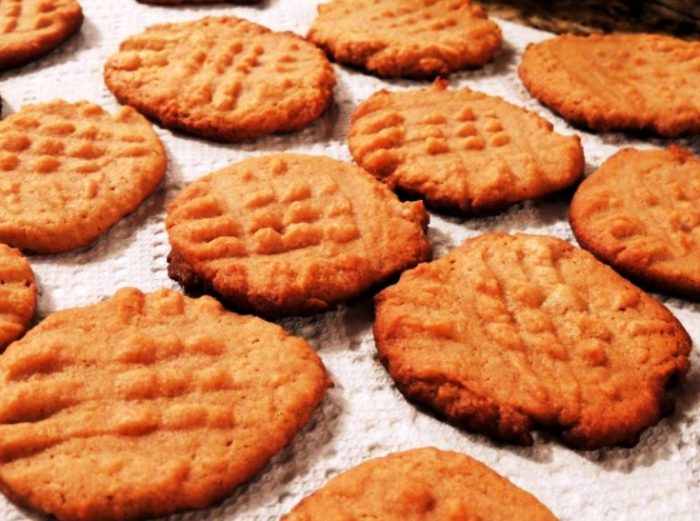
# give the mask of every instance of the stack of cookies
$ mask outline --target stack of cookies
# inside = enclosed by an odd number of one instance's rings
[[[85,6],[87,19],[129,24],[117,42],[100,42],[91,23],[79,35],[84,11],[75,0],[8,0],[0,4],[0,68],[10,87],[3,95],[13,112],[0,121],[0,490],[13,504],[66,521],[146,519],[226,504],[205,514],[209,520],[269,516],[291,520],[548,520],[571,517],[557,490],[522,477],[549,469],[545,462],[522,462],[515,446],[584,451],[639,446],[640,438],[663,439],[668,425],[654,426],[670,414],[689,369],[700,293],[700,163],[687,136],[700,132],[700,44],[660,35],[561,36],[528,45],[514,71],[508,25],[501,26],[470,0],[323,0],[315,14],[299,11],[299,23],[269,23],[276,6],[254,1],[140,0],[127,8]],[[84,85],[67,74],[58,90],[66,99],[51,99],[31,78],[80,70],[73,62],[96,47],[101,69]],[[658,147],[619,150],[586,169],[596,142],[612,131],[627,132]],[[688,312],[679,317],[647,289],[686,300]],[[264,508],[254,502],[264,481],[280,504]],[[70,96],[93,88],[109,101],[100,105]],[[99,274],[84,299],[82,272]],[[515,80],[527,89],[501,97],[506,85]],[[373,408],[376,418],[368,422],[357,409]],[[397,441],[372,442],[391,429]],[[489,460],[504,476],[467,454]],[[566,206],[569,222],[555,214]]]

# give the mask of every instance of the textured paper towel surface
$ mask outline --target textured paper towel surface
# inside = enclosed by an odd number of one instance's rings
[[[336,384],[308,426],[270,465],[221,505],[205,511],[175,515],[172,520],[274,520],[331,477],[371,457],[397,450],[429,445],[461,451],[489,465],[541,499],[561,520],[694,520],[700,518],[700,359],[694,346],[691,372],[677,399],[677,413],[646,431],[637,447],[578,453],[540,435],[532,448],[499,447],[480,436],[464,433],[419,411],[405,401],[377,361],[371,331],[372,310],[369,300],[319,316],[283,321],[283,326],[309,340],[323,359]],[[385,81],[337,66],[336,104],[316,123],[302,132],[235,145],[215,144],[157,129],[167,148],[170,164],[165,185],[134,212],[88,248],[75,253],[30,258],[40,286],[39,317],[55,310],[97,302],[126,285],[149,291],[163,286],[177,288],[166,274],[167,237],[163,226],[164,206],[186,182],[250,155],[287,150],[327,155],[350,161],[345,141],[350,115],[358,103],[380,88],[403,89],[425,85],[417,82]],[[53,54],[33,64],[0,74],[0,94],[4,100],[4,115],[18,110],[23,104],[57,98],[70,100],[87,99],[113,110],[118,105],[103,84],[102,65],[123,39],[154,23],[188,20],[215,14],[235,14],[274,28],[305,34],[314,17],[317,0],[269,0],[256,7],[161,8],[139,4],[132,0],[82,0],[86,19],[81,33]],[[429,234],[438,257],[467,238],[489,230],[511,230],[550,234],[574,241],[566,219],[567,202],[563,197],[521,205],[493,218],[461,220],[432,216]],[[548,39],[549,34],[501,21],[506,46],[494,63],[481,70],[452,75],[451,86],[469,85],[539,112],[564,133],[575,131],[528,96],[515,71],[526,42]],[[588,174],[622,146],[666,146],[666,140],[639,140],[615,133],[595,135],[579,131],[584,143]],[[663,299],[689,331],[696,345],[700,342],[700,306],[676,299]],[[0,520],[42,519],[37,514],[21,511],[0,497]],[[700,154],[700,138],[676,141]]]

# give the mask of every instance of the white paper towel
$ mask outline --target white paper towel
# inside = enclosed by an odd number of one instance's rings
[[[429,445],[461,451],[482,461],[538,497],[562,520],[694,520],[700,518],[700,357],[694,348],[691,373],[678,395],[676,414],[647,430],[635,448],[577,452],[540,435],[532,448],[499,447],[481,436],[464,433],[421,412],[405,401],[377,360],[371,332],[371,302],[367,301],[315,317],[285,320],[282,325],[309,340],[318,351],[336,384],[306,429],[255,478],[217,508],[173,516],[172,520],[275,520],[334,475],[372,457],[398,450]],[[322,154],[350,161],[345,139],[351,114],[358,103],[380,88],[403,89],[424,86],[425,82],[385,81],[335,65],[338,80],[335,103],[319,121],[300,133],[261,139],[252,143],[221,145],[157,129],[168,151],[170,165],[164,186],[131,215],[121,221],[89,248],[69,254],[30,257],[40,288],[39,316],[43,317],[55,310],[98,302],[127,284],[147,291],[162,287],[178,288],[166,275],[166,256],[170,248],[164,228],[164,206],[188,181],[250,155],[289,150]],[[118,105],[103,83],[102,66],[123,39],[154,23],[189,20],[207,15],[234,14],[273,28],[305,34],[314,17],[318,0],[269,0],[256,7],[163,8],[144,5],[131,0],[82,0],[86,19],[80,34],[49,56],[30,65],[0,74],[0,92],[5,102],[5,115],[28,103],[60,98],[71,100],[88,99],[112,110]],[[567,200],[558,198],[516,206],[506,213],[490,218],[462,220],[432,215],[429,235],[438,257],[468,237],[495,229],[550,234],[574,240],[566,220]],[[506,46],[493,63],[480,70],[451,75],[451,86],[470,86],[539,112],[555,124],[556,130],[570,134],[574,130],[528,96],[515,70],[526,43],[548,38],[550,34],[501,21]],[[588,173],[622,146],[666,146],[667,140],[640,140],[617,133],[593,134],[579,131],[585,148]],[[686,327],[696,343],[700,342],[700,305],[676,299],[663,299]],[[10,521],[41,519],[37,514],[21,511],[0,497],[0,519]],[[700,154],[700,138],[675,140]]]

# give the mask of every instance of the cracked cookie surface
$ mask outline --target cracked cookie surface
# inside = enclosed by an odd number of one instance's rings
[[[491,213],[504,209],[516,202],[543,196],[562,189],[576,182],[582,176],[584,165],[583,151],[578,136],[564,136],[554,132],[551,124],[536,114],[511,104],[500,98],[469,89],[447,90],[446,82],[439,80],[429,89],[399,92],[379,91],[361,104],[353,114],[348,139],[350,151],[358,164],[399,192],[423,198],[430,207],[464,215]]]
[[[345,300],[358,296],[403,270],[429,258],[430,246],[424,233],[428,218],[421,202],[403,203],[386,187],[358,167],[325,157],[290,154],[274,154],[249,159],[199,179],[184,189],[168,207],[167,228],[172,248],[169,260],[169,275],[189,289],[211,291],[236,308],[270,317],[308,314],[324,311]]]
[[[599,131],[618,130],[643,130],[670,137],[685,133],[700,133],[700,98],[697,87],[700,77],[700,42],[690,42],[663,35],[637,34],[614,34],[585,36],[565,35],[527,46],[519,68],[520,78],[532,95],[569,122]]]
[[[169,128],[178,129],[212,139],[234,141],[300,129],[319,117],[332,101],[335,82],[333,70],[323,52],[299,36],[289,32],[274,32],[260,25],[233,17],[209,17],[190,22],[154,25],[122,42],[119,51],[107,60],[104,72],[106,84],[120,102],[130,105]]]
[[[128,106],[110,114],[97,105],[84,101],[73,103],[56,100],[48,103],[24,106],[19,112],[0,121],[0,240],[24,251],[43,253],[57,253],[87,245],[127,214],[137,208],[144,199],[154,191],[165,175],[167,163],[164,147],[149,122]]]
[[[127,287],[99,304],[52,313],[21,340],[11,345],[0,359],[0,489],[13,501],[55,516],[63,521],[123,521],[162,516],[183,509],[204,508],[224,499],[234,488],[257,473],[306,424],[330,384],[319,358],[303,339],[288,335],[282,328],[257,318],[230,313],[211,297],[191,299],[166,289],[147,294]]]
[[[636,442],[641,431],[672,410],[673,399],[666,388],[688,371],[691,340],[681,325],[664,306],[584,251],[554,237],[520,235],[488,234],[470,240],[440,259],[405,272],[399,282],[376,296],[375,338],[381,361],[406,397],[430,407],[454,424],[510,443],[532,444],[531,430],[538,427],[560,431],[564,442],[576,448],[589,449]]]
[[[501,46],[502,40],[501,32],[497,24],[488,19],[482,8],[471,4],[468,0],[335,0],[318,6],[318,15],[308,34],[308,38],[341,63],[362,67],[379,76],[392,77],[432,78],[465,68],[481,66],[490,61]]]

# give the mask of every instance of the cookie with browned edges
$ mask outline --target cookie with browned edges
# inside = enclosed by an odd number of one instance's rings
[[[318,6],[318,15],[308,34],[308,38],[322,48],[338,62],[361,67],[372,73],[385,77],[431,78],[469,67],[479,67],[490,61],[502,45],[502,36],[498,25],[489,19],[482,8],[471,4],[470,0],[333,0]]]
[[[592,175],[581,184],[572,201],[569,217],[573,231],[581,246],[590,251],[598,258],[644,286],[655,290],[694,299],[700,299],[700,160],[689,152],[672,145],[668,150],[645,150],[625,149],[612,156]]]
[[[99,304],[52,313],[22,339],[11,345],[0,359],[0,490],[14,502],[57,517],[63,521],[126,521],[162,516],[184,509],[204,508],[220,501],[257,472],[305,426],[330,384],[320,358],[303,339],[287,335],[280,327],[257,318],[227,312],[212,298],[191,299],[166,289],[146,295],[135,289],[124,289]]]
[[[560,431],[563,441],[575,448],[588,449],[636,443],[640,433],[672,410],[673,400],[668,388],[688,371],[691,340],[682,326],[664,306],[587,253],[553,237],[491,233],[471,239],[442,258],[404,273],[399,282],[377,295],[374,330],[379,356],[400,390],[410,399],[431,408],[454,424],[513,444],[532,444],[531,429],[540,428]]]
[[[500,98],[469,89],[447,90],[446,82],[439,80],[429,89],[398,92],[379,91],[360,105],[353,115],[348,140],[350,151],[358,164],[399,192],[423,198],[428,205],[437,209],[464,215],[491,213],[504,209],[516,202],[539,197],[564,189],[577,181],[583,173],[584,157],[579,137],[557,134],[550,123],[536,114],[511,104]]]
[[[269,317],[310,314],[327,310],[339,303],[362,294],[404,270],[430,257],[430,246],[424,233],[428,218],[421,202],[403,203],[386,187],[358,167],[325,157],[288,154],[274,154],[246,160],[199,179],[184,189],[168,207],[167,228],[172,248],[169,260],[169,275],[190,290],[212,292],[235,308]]]
[[[519,68],[520,77],[531,94],[544,104],[570,122],[598,131],[619,130],[643,130],[666,136],[700,132],[700,99],[697,88],[700,78],[700,41],[686,41],[663,35],[647,34],[611,34],[585,36],[565,35],[527,46]]]
[[[415,521],[462,521],[487,519],[491,521],[556,521],[554,515],[533,496],[514,485],[485,465],[461,453],[430,448],[422,448],[389,454],[385,457],[370,460],[335,477],[322,488],[302,501],[283,521],[346,521],[350,520]]]
[[[104,72],[106,84],[120,102],[130,105],[169,128],[178,129],[209,138],[226,141],[233,141],[300,129],[318,118],[332,102],[335,79],[333,70],[323,52],[299,36],[289,32],[274,32],[258,24],[232,17],[208,17],[196,21],[155,25],[123,41],[118,52],[107,60]]]

